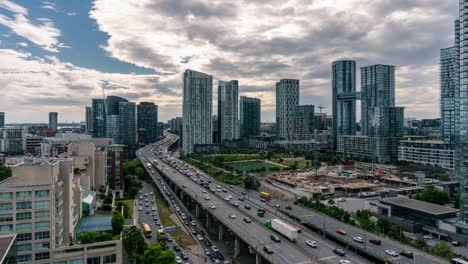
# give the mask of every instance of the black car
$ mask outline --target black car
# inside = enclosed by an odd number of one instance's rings
[[[404,251],[400,251],[400,255],[404,256],[411,259],[414,257],[413,253],[409,251],[403,250]]]
[[[176,252],[182,251],[181,250],[181,249],[178,245],[174,245],[173,248]]]
[[[211,247],[212,243],[207,239],[204,240],[206,246]]]
[[[247,204],[243,206],[245,207],[244,208],[248,210],[252,209],[251,208],[251,206]]]
[[[218,251],[216,254],[218,259],[220,260],[224,260],[225,259],[223,255]]]
[[[203,236],[204,236],[204,231],[203,230],[199,230],[198,233]]]

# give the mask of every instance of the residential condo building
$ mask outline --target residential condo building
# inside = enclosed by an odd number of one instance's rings
[[[212,76],[207,74],[191,70],[186,70],[183,75],[183,115],[182,138],[182,155],[188,155],[194,152],[194,146],[198,144],[212,144],[212,91],[213,87],[212,80]]]
[[[279,139],[287,139],[293,134],[292,127],[292,114],[293,108],[299,105],[299,80],[291,79],[283,79],[276,83],[276,115],[277,135]]]
[[[92,114],[93,110],[92,107],[86,107],[85,110],[85,131],[87,134],[91,134],[92,132],[93,118]]]
[[[240,96],[240,139],[246,139],[252,136],[260,136],[261,114],[261,100],[257,98],[253,98],[244,96]]]
[[[238,119],[239,111],[238,80],[233,80],[228,82],[224,81],[219,81],[218,88],[218,129],[220,136],[220,142],[229,141],[235,140],[239,138],[239,123]]]
[[[92,134],[94,138],[105,138],[106,136],[106,109],[105,100],[103,99],[92,99]]]
[[[155,142],[160,135],[158,129],[158,106],[153,103],[149,102],[141,102],[137,107],[137,115],[138,137],[138,142],[145,144],[149,144],[150,143]]]
[[[291,140],[311,140],[314,135],[314,123],[315,119],[314,110],[314,105],[297,105],[292,109],[291,118],[292,133],[289,138]]]

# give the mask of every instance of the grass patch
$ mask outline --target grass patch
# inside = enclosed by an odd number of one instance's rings
[[[134,200],[130,200],[132,199],[129,200],[125,200],[124,203],[126,204],[129,209],[128,215],[133,218],[134,202]]]
[[[298,167],[296,168],[302,170],[310,168],[311,164],[311,162],[307,160],[301,159],[287,159],[289,160],[276,161],[280,164],[290,167]]]
[[[279,166],[268,163],[267,163],[260,161],[246,161],[248,162],[243,162],[225,163],[225,165],[231,168],[236,171],[247,172],[251,172],[268,173],[273,171],[277,171],[281,169]]]
[[[235,185],[243,186],[244,182],[241,176],[239,175],[235,175],[234,173],[230,173],[222,170],[209,163],[205,163],[193,158],[189,158],[185,159],[185,161],[190,164],[195,166],[210,176],[219,181],[230,184]]]
[[[166,227],[172,226],[176,226],[176,223],[169,217],[172,213],[167,203],[164,199],[163,197],[156,193],[155,197],[155,201],[157,205],[158,212],[160,221],[163,226]],[[184,247],[190,246],[196,244],[192,237],[190,235],[183,231],[185,227],[181,227],[181,239],[179,242],[180,245]],[[174,239],[178,239],[178,233],[176,232],[171,232],[170,234]]]

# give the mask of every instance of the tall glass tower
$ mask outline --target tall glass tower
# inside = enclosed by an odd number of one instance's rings
[[[106,137],[106,118],[105,103],[104,99],[92,99],[92,134],[94,138],[102,138]]]
[[[338,135],[355,135],[356,131],[356,62],[352,60],[341,60],[333,62],[332,67],[332,93],[333,131],[333,137],[334,147],[336,148],[337,139]]]
[[[261,100],[257,98],[253,98],[242,96],[240,98],[240,138],[246,139],[250,136],[260,136],[261,120]]]
[[[228,82],[223,81],[219,81],[218,88],[218,130],[220,134],[220,143],[226,140],[231,141],[239,138],[238,108],[239,103],[238,102],[238,80],[233,80]]]
[[[156,139],[160,136],[158,132],[158,106],[153,103],[149,102],[142,102],[138,104],[137,111],[138,141],[145,144],[148,144],[156,141]]]
[[[468,237],[468,0],[460,0],[459,4],[460,36],[459,54],[460,66],[460,79],[459,92],[456,97],[456,132],[455,136],[456,146],[456,160],[455,173],[460,182],[460,216],[461,224],[459,225],[458,232]]]
[[[288,139],[293,134],[292,127],[292,111],[299,103],[299,80],[291,79],[283,79],[276,83],[276,122],[279,139]]]

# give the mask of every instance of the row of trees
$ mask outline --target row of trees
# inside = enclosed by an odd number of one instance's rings
[[[137,160],[132,160],[124,163],[123,169],[124,175],[124,183],[125,193],[127,197],[132,199],[138,194],[139,190],[143,187],[141,181],[145,179],[146,175],[146,172],[141,162]]]
[[[133,226],[124,230],[122,239],[125,250],[131,263],[142,264],[151,264],[155,263],[162,264],[173,264],[175,261],[175,255],[172,251],[168,250],[164,244],[148,245],[141,231],[137,227]]]

